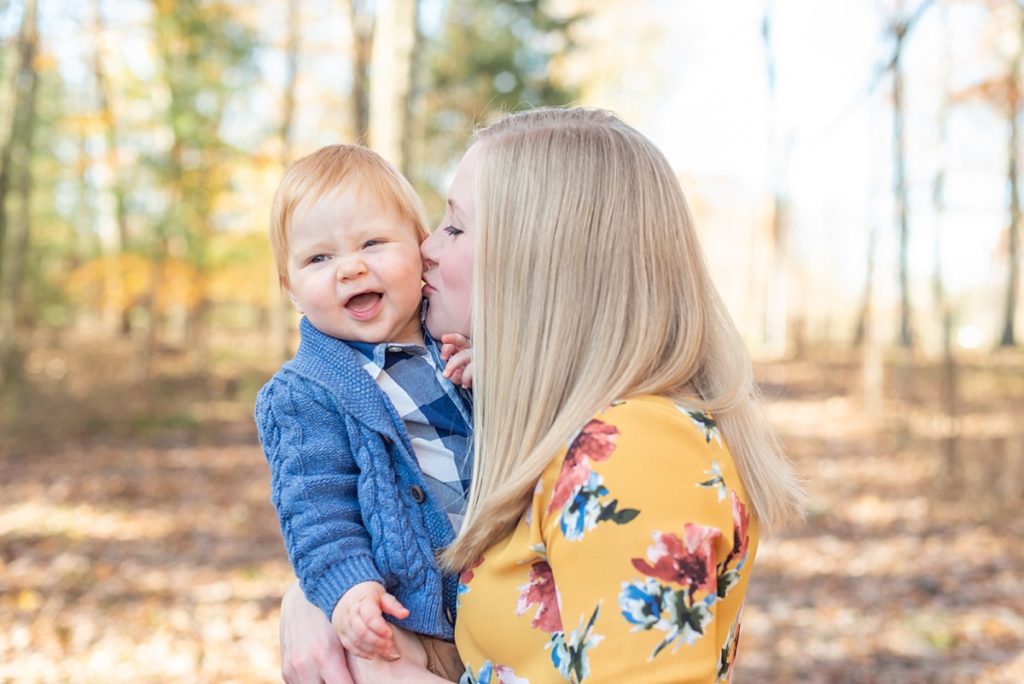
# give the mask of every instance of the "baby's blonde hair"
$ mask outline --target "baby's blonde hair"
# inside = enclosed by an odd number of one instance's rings
[[[295,213],[301,206],[309,206],[347,183],[357,183],[360,189],[382,205],[395,208],[400,216],[409,220],[421,242],[428,236],[426,213],[422,202],[410,184],[398,170],[377,153],[367,148],[355,145],[338,144],[323,147],[289,165],[276,191],[271,208],[270,239],[281,286],[288,287],[288,236]]]
[[[748,353],[711,280],[680,184],[666,159],[649,140],[609,112],[589,108],[531,110],[511,115],[476,134],[481,156],[476,177],[477,229],[473,305],[475,466],[466,521],[458,538],[441,559],[448,568],[461,569],[513,529],[528,506],[539,476],[585,422],[615,399],[645,394],[663,395],[714,412],[762,524],[770,529],[800,515],[802,491],[759,402]]]

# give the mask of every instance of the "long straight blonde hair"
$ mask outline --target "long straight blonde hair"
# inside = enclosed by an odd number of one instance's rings
[[[682,190],[667,160],[648,139],[607,111],[584,108],[534,110],[510,115],[475,135],[481,154],[475,181],[477,229],[473,305],[475,454],[473,477],[465,527],[441,559],[447,567],[459,570],[512,530],[527,507],[541,473],[590,417],[615,399],[644,394],[664,395],[714,413],[762,525],[769,529],[801,515],[801,488],[760,405],[748,353],[710,278]]]

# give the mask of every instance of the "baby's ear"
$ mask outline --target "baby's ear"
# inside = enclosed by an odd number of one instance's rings
[[[287,290],[289,297],[298,313],[304,314],[304,312],[300,305],[296,296],[290,287],[287,288]]]

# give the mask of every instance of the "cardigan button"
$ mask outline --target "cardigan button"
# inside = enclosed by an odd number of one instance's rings
[[[392,442],[392,440],[387,436],[382,434],[381,438],[385,446],[390,446]]]
[[[420,504],[424,502],[426,498],[426,494],[422,487],[418,485],[412,485],[409,490],[412,497],[416,503]]]
[[[445,616],[450,626],[455,626],[455,621],[454,616],[452,610],[450,606],[445,606]]]

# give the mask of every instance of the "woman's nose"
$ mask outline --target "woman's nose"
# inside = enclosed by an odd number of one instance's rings
[[[437,230],[428,236],[421,244],[420,249],[422,259],[424,263],[424,269],[427,270],[437,265],[436,255],[437,253],[437,237]]]

